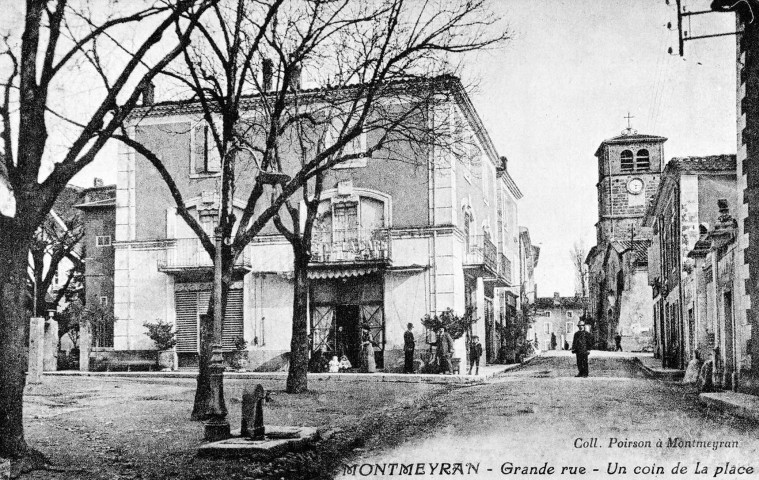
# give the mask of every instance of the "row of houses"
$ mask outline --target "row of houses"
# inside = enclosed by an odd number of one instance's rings
[[[745,300],[741,294],[737,211],[739,204],[735,155],[717,155],[697,157],[676,157],[665,163],[663,152],[664,137],[641,135],[629,129],[621,135],[603,142],[596,153],[599,165],[597,242],[585,260],[590,271],[588,319],[599,348],[612,348],[615,335],[621,335],[632,349],[651,349],[664,368],[684,369],[691,359],[714,360],[721,386],[728,389],[740,382],[741,372],[750,369],[750,325],[747,320]]]
[[[425,314],[452,308],[457,314],[473,307],[478,319],[471,332],[483,339],[489,363],[503,360],[506,344],[520,339],[505,339],[506,326],[518,323],[524,304],[535,298],[534,270],[538,262],[539,248],[532,244],[528,229],[520,225],[518,207],[522,194],[508,170],[508,160],[497,153],[491,138],[459,81],[447,79],[444,87],[455,91],[449,107],[462,124],[469,154],[462,157],[443,154],[421,155],[415,162],[386,160],[390,153],[362,157],[332,169],[324,182],[308,276],[310,280],[309,306],[311,351],[332,354],[338,331],[350,359],[358,364],[361,326],[367,324],[378,347],[378,367],[391,371],[401,368],[405,325],[413,323],[421,351],[429,338],[419,322]],[[199,314],[206,312],[211,289],[212,263],[193,232],[178,215],[172,197],[152,165],[134,150],[122,146],[117,158],[117,184],[89,188],[81,205],[87,234],[86,287],[88,302],[98,302],[113,312],[114,326],[90,333],[90,346],[82,345],[82,369],[95,354],[106,359],[110,352],[148,352],[155,349],[142,323],[161,319],[175,325],[178,342],[175,348],[180,368],[194,368],[198,359]],[[282,369],[290,349],[293,264],[291,245],[272,227],[267,227],[241,254],[229,299],[224,326],[224,350],[231,351],[240,338],[246,342],[251,369]],[[220,172],[205,159],[201,110],[194,102],[145,103],[127,127],[134,137],[158,154],[182,190],[187,206],[208,232],[212,232],[219,207],[217,185]],[[465,339],[456,342],[456,356],[465,357]],[[373,143],[363,137],[356,148]]]

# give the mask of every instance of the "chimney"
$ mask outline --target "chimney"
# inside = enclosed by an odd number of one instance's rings
[[[560,296],[559,292],[554,292],[554,299],[558,300],[560,297]]]
[[[272,88],[273,68],[273,61],[267,58],[263,58],[262,75],[263,88],[264,92],[268,92]]]
[[[97,177],[95,177],[93,183],[93,187],[103,187],[104,185],[104,183],[102,179]]]
[[[142,97],[142,105],[147,106],[153,105],[154,101],[155,93],[155,87],[154,83],[150,82],[143,92]]]

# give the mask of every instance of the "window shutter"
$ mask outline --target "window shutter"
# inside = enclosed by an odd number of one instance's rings
[[[226,310],[223,328],[222,341],[223,351],[231,351],[235,350],[235,342],[238,337],[243,337],[243,289],[230,289],[228,293]]]
[[[210,173],[218,173],[221,169],[221,161],[218,149],[216,148],[216,144],[214,140],[213,133],[210,127],[206,126],[205,129],[205,143],[207,167],[207,171]]]
[[[176,321],[176,336],[177,340],[176,351],[184,353],[198,353],[198,319],[197,292],[191,291],[175,291]]]
[[[206,165],[205,150],[206,146],[205,133],[205,125],[202,123],[193,127],[192,133],[193,139],[192,164],[194,173],[206,173]]]

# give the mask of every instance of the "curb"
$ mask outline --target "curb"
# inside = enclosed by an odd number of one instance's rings
[[[731,392],[729,393],[703,393],[699,394],[699,402],[708,407],[713,407],[726,413],[734,416],[759,422],[759,397],[741,393]],[[729,401],[730,397],[737,401],[733,402]]]
[[[322,382],[379,383],[413,383],[436,384],[481,384],[501,370],[477,376],[421,374],[385,374],[379,373],[371,374],[353,373],[331,374],[327,373],[313,374],[308,374],[309,381]],[[55,377],[131,378],[154,379],[197,379],[197,372],[112,372],[66,371],[64,372],[44,372],[46,378]],[[254,380],[285,381],[287,377],[287,372],[225,372],[223,377],[227,380]]]
[[[653,369],[645,365],[637,356],[632,359],[633,364],[641,370],[647,377],[657,379],[668,381],[681,381],[684,377],[686,371],[678,370],[664,371],[666,370]]]

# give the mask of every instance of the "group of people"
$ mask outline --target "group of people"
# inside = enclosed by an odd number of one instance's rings
[[[436,360],[439,366],[439,373],[446,374],[453,374],[454,370],[453,365],[451,360],[453,355],[454,345],[453,339],[444,327],[440,327],[436,333],[436,341],[432,344],[436,347],[435,350]],[[413,332],[413,323],[408,323],[406,332],[404,332],[404,373],[414,373],[414,355],[416,344]],[[468,374],[472,374],[472,369],[476,367],[475,375],[479,375],[479,363],[483,351],[482,346],[479,341],[479,337],[475,335],[471,337],[471,341],[469,347],[469,353],[470,365]]]

